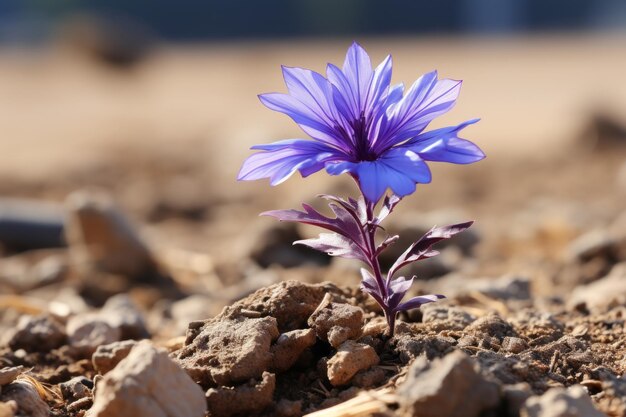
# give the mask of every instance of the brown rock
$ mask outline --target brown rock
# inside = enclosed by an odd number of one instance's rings
[[[344,342],[349,339],[356,339],[361,335],[363,323],[363,312],[361,308],[349,304],[329,303],[323,307],[316,310],[311,316],[308,321],[309,325],[314,329],[318,337],[323,340],[327,340],[333,347],[337,348]]]
[[[28,352],[48,352],[65,344],[66,340],[66,335],[61,325],[51,318],[47,316],[40,316],[36,317],[26,316],[22,316],[19,321],[13,334],[9,341],[8,345],[14,350],[19,349],[23,349]]]
[[[2,394],[0,398],[1,401],[6,402],[15,401],[17,407],[18,415],[22,416],[37,417],[48,417],[50,412],[49,406],[46,403],[40,396],[36,388],[29,381],[16,381],[8,385],[7,385],[2,388]]]
[[[276,379],[274,374],[264,372],[260,381],[251,380],[249,383],[233,387],[227,387],[211,388],[206,393],[206,400],[211,417],[228,417],[234,415],[249,415],[261,412],[271,404],[276,384]]]
[[[92,362],[96,371],[97,371],[101,374],[105,374],[111,370],[122,360],[129,354],[133,347],[137,345],[136,341],[128,340],[126,341],[116,342],[106,345],[100,345],[92,356]]]
[[[18,366],[16,367],[5,367],[0,370],[0,387],[9,384],[15,380],[18,376],[24,372],[23,366]]]
[[[312,329],[302,329],[281,334],[274,344],[271,348],[271,352],[273,356],[273,362],[272,369],[276,372],[283,372],[289,369],[298,359],[303,352],[308,348],[314,345],[316,341],[315,331]]]
[[[111,327],[120,329],[121,335],[121,340],[133,339],[136,340],[149,338],[150,334],[147,329],[143,315],[137,306],[127,294],[119,294],[108,299],[100,311],[100,317],[107,321]]]
[[[69,343],[76,351],[79,355],[91,356],[99,346],[109,344],[120,340],[121,336],[121,332],[119,328],[114,328],[104,319],[95,314],[84,314],[71,317],[66,326]]]
[[[271,316],[261,318],[248,318],[236,320],[210,321],[204,324],[199,333],[192,341],[174,354],[175,360],[188,372],[192,379],[205,387],[220,385],[232,385],[259,378],[272,364],[273,358],[270,348],[271,344],[279,335],[276,320]]]
[[[607,276],[587,285],[577,287],[568,299],[569,308],[573,308],[580,304],[584,304],[591,310],[618,305],[622,305],[626,303],[626,261],[615,266]]]
[[[358,343],[348,340],[341,345],[335,355],[328,360],[328,368],[327,373],[330,383],[334,386],[339,386],[347,384],[357,372],[368,369],[372,366],[379,364],[379,358],[375,351],[371,346]]]
[[[69,213],[66,223],[66,239],[74,257],[80,260],[81,264],[97,270],[129,277],[140,277],[155,271],[155,262],[147,247],[134,228],[118,209],[110,198],[106,194],[80,191],[72,194],[68,197],[66,203]]]
[[[521,411],[521,417],[606,417],[606,415],[595,408],[590,398],[582,386],[574,386],[567,389],[563,388],[552,388],[542,395],[528,398]]]
[[[97,385],[93,407],[86,413],[90,417],[204,417],[206,410],[206,404],[203,392],[176,363],[171,360],[165,350],[155,348],[148,342],[140,342],[111,372],[107,373]]]
[[[502,347],[505,351],[510,352],[516,354],[520,353],[529,348],[528,344],[523,339],[516,337],[510,337],[508,336],[503,339],[502,343]]]
[[[430,363],[423,357],[419,358],[410,366],[406,380],[399,386],[397,391],[400,408],[400,415],[406,417],[476,417],[488,410],[495,408],[499,403],[498,387],[495,383],[485,379],[475,368],[473,360],[463,353],[455,350],[442,359],[436,359]]]
[[[70,380],[60,384],[59,385],[63,399],[69,403],[71,403],[89,396],[91,396],[91,392],[89,388],[84,384],[90,384],[90,381],[84,377],[79,376],[71,379]]]

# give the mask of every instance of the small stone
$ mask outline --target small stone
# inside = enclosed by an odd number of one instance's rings
[[[503,339],[502,343],[502,347],[505,351],[510,352],[516,354],[520,353],[529,348],[528,344],[522,339],[517,337],[512,337],[508,336]]]
[[[308,321],[309,325],[314,329],[318,337],[323,340],[327,340],[333,347],[337,348],[344,342],[349,339],[356,339],[361,335],[363,322],[363,312],[361,308],[349,304],[329,303],[325,307],[317,310],[311,316]]]
[[[371,320],[366,323],[363,327],[362,336],[367,336],[376,337],[381,335],[385,333],[387,329],[388,325],[384,317],[377,316]]]
[[[144,318],[142,313],[128,295],[124,294],[119,294],[108,299],[100,311],[100,316],[107,321],[109,325],[120,330],[121,334],[121,340],[133,339],[137,340],[149,338],[150,334],[146,326]]]
[[[553,388],[549,390],[541,396],[532,396],[526,401],[521,411],[521,417],[606,417],[606,415],[595,408],[590,398],[582,386],[573,386],[567,389],[563,388]]]
[[[477,417],[486,411],[494,409],[499,403],[499,394],[497,384],[485,378],[477,371],[475,363],[471,358],[459,351],[455,351],[442,358],[430,362],[424,357],[419,358],[410,366],[406,380],[399,386],[397,392],[401,416],[440,417]]]
[[[60,389],[64,400],[70,403],[81,399],[87,397],[91,395],[91,391],[86,384],[91,385],[91,381],[84,377],[80,376],[71,379],[63,383],[59,384]]]
[[[372,367],[370,369],[358,372],[352,379],[352,385],[356,387],[363,388],[372,388],[380,385],[385,379],[385,372],[382,368],[378,367]]]
[[[127,340],[99,346],[96,351],[92,356],[92,362],[96,371],[97,371],[101,374],[105,374],[114,368],[120,361],[124,359],[137,344],[138,342],[131,340]]]
[[[610,273],[605,277],[586,285],[575,288],[568,300],[568,307],[573,308],[580,304],[584,304],[591,310],[618,305],[622,305],[626,303],[626,262],[622,262],[614,266]]]
[[[6,367],[0,370],[0,387],[11,383],[20,375],[24,372],[23,366],[19,366],[15,367]]]
[[[206,410],[206,404],[204,394],[198,385],[174,362],[170,358],[165,350],[155,348],[148,342],[140,342],[111,372],[107,373],[97,385],[93,406],[88,413],[88,417],[204,417]]]
[[[154,273],[156,269],[156,264],[148,248],[129,221],[116,206],[108,195],[97,193],[78,191],[71,194],[67,199],[66,204],[69,213],[66,222],[66,238],[72,254],[77,259],[90,268],[114,274],[138,278]]]
[[[40,396],[35,386],[27,381],[16,381],[3,387],[0,401],[7,402],[14,401],[17,405],[17,410],[19,410],[19,415],[34,417],[48,417],[50,412],[49,406],[46,403]]]
[[[271,348],[271,352],[273,356],[273,362],[272,369],[276,372],[283,372],[291,368],[305,350],[315,344],[316,340],[315,330],[311,329],[301,329],[281,334]]]
[[[228,417],[234,415],[250,415],[260,413],[272,403],[276,382],[276,378],[274,374],[264,372],[260,381],[251,380],[249,383],[234,387],[226,387],[210,388],[206,393],[206,401],[211,416],[220,417]]]
[[[96,314],[84,314],[71,317],[66,326],[69,342],[79,355],[90,357],[99,346],[109,344],[120,340],[121,336],[121,332],[120,328],[113,328],[107,321]]]
[[[8,344],[13,350],[22,349],[28,352],[48,352],[65,344],[66,340],[66,335],[61,325],[51,318],[47,316],[39,316],[35,317],[27,316],[22,316],[17,325],[15,331],[10,339]]]
[[[195,381],[206,387],[218,385],[226,385],[230,386],[253,379],[257,379],[272,365],[273,357],[270,351],[271,344],[279,335],[276,319],[271,317],[233,320],[210,321],[204,324],[200,332],[191,343],[174,353],[175,360],[183,367]]]
[[[327,375],[330,382],[333,386],[339,386],[347,384],[353,377],[358,372],[369,368],[379,363],[379,358],[375,351],[371,346],[348,340],[341,345],[335,355],[328,360],[328,366]]]
[[[510,324],[504,320],[499,316],[495,314],[490,314],[476,320],[465,329],[466,332],[475,335],[485,334],[494,337],[502,341],[505,336],[515,336],[515,332]]]

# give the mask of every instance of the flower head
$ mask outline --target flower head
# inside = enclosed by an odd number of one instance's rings
[[[459,131],[479,120],[473,119],[455,126],[423,132],[430,122],[453,107],[460,91],[461,81],[438,79],[436,71],[423,75],[405,92],[402,84],[391,86],[392,59],[390,55],[373,70],[368,54],[355,42],[348,50],[343,68],[328,64],[326,77],[308,69],[283,67],[283,75],[289,94],[275,93],[259,95],[261,102],[269,108],[289,116],[314,140],[292,139],[252,147],[258,151],[245,161],[238,177],[239,181],[269,178],[272,185],[280,184],[298,170],[304,177],[323,169],[332,175],[348,173],[356,179],[366,199],[370,202],[377,203],[389,187],[399,198],[413,193],[417,183],[430,183],[431,173],[425,161],[434,161],[467,164],[484,159],[484,153],[472,142],[459,138]]]

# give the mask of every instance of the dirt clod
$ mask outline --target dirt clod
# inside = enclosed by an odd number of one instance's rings
[[[339,386],[347,384],[357,372],[368,369],[373,366],[379,364],[379,358],[375,351],[371,346],[348,340],[341,345],[334,356],[329,359],[327,365],[328,366],[327,375],[330,382],[333,386]]]
[[[303,352],[308,348],[314,345],[316,341],[315,331],[312,329],[301,329],[281,334],[274,344],[271,348],[271,352],[273,356],[272,369],[278,372],[283,372],[289,369],[298,359]]]
[[[363,309],[348,304],[330,303],[323,308],[317,310],[308,320],[309,325],[315,330],[318,337],[323,340],[327,340],[333,347],[337,348],[344,342],[349,339],[356,339],[361,335],[363,322]]]
[[[402,416],[409,417],[476,417],[498,405],[500,400],[498,386],[493,382],[488,380],[479,373],[473,360],[463,353],[456,351],[441,359],[437,359],[430,363],[423,357],[418,359],[410,366],[406,380],[398,387],[399,401]]]
[[[234,387],[228,387],[210,388],[206,393],[206,399],[210,417],[228,417],[234,415],[249,415],[261,412],[271,404],[276,382],[276,378],[274,374],[264,372],[261,377],[260,381],[252,380],[245,384]]]
[[[233,320],[211,321],[207,322],[193,341],[174,354],[175,360],[187,371],[194,381],[198,382],[204,387],[212,387],[218,385],[232,385],[261,377],[264,371],[271,366],[273,359],[270,349],[271,343],[279,337],[276,319],[272,317]]]

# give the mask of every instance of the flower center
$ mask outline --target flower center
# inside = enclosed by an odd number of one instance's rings
[[[354,140],[355,144],[354,153],[355,158],[359,161],[374,161],[377,157],[375,154],[370,148],[368,137],[368,124],[362,112],[360,117],[352,122],[352,124],[354,135]]]

